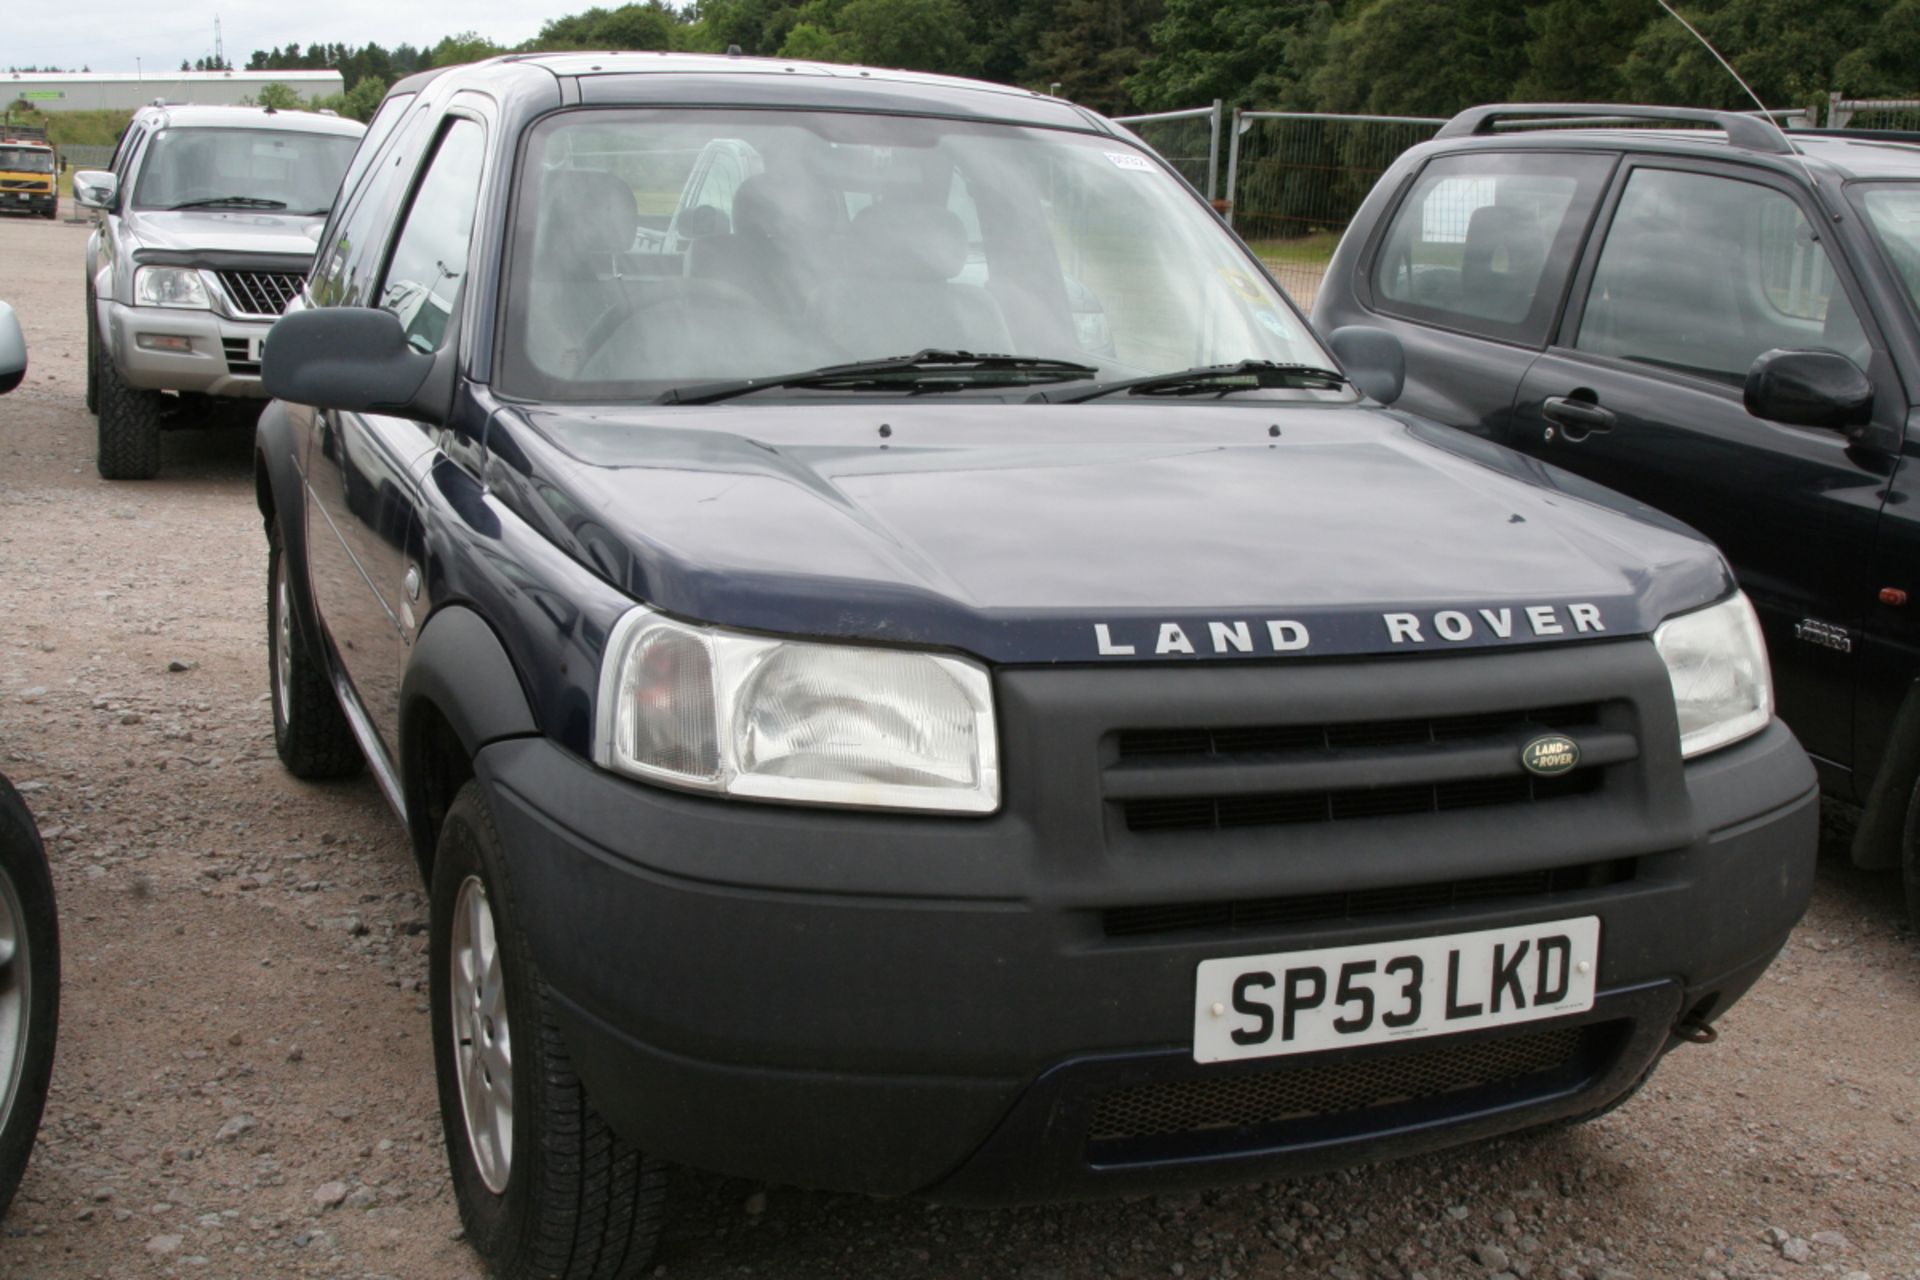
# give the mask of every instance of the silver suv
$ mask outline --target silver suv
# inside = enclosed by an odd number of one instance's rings
[[[77,202],[102,212],[86,250],[87,404],[98,416],[97,470],[107,479],[146,479],[158,473],[162,423],[177,419],[181,395],[260,400],[260,352],[268,329],[299,290],[312,262],[317,236],[365,126],[333,115],[248,107],[155,105],[136,112],[107,170],[82,170],[73,177]]]

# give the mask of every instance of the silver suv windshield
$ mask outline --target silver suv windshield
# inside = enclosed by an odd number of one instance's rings
[[[532,399],[645,399],[688,383],[761,378],[920,351],[1003,353],[1088,366],[1090,379],[1110,380],[1248,361],[1332,367],[1299,315],[1192,193],[1149,157],[1117,139],[1001,124],[825,112],[608,110],[562,113],[538,125],[523,153],[501,356],[501,390]],[[1292,389],[1261,394],[1320,398],[1339,391]]]
[[[144,210],[243,208],[306,214],[325,214],[358,143],[359,137],[290,130],[179,126],[160,131],[149,144],[133,195],[133,208]]]

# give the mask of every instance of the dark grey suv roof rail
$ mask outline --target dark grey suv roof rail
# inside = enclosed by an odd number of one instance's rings
[[[1729,144],[1747,150],[1771,154],[1790,155],[1794,152],[1777,126],[1761,117],[1734,112],[1684,107],[1608,104],[1496,104],[1470,107],[1449,120],[1434,137],[1441,139],[1492,134],[1501,119],[1562,117],[1597,126],[1626,121],[1653,120],[1707,124],[1725,131]]]

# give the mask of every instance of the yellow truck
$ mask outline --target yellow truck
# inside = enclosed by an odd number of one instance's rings
[[[55,152],[41,130],[0,124],[0,210],[38,214],[49,219],[56,218],[58,210]]]

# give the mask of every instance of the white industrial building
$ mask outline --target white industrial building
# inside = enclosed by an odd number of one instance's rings
[[[43,112],[108,109],[130,110],[159,99],[170,103],[233,104],[256,99],[264,84],[283,83],[298,93],[303,101],[345,92],[341,74],[334,70],[280,70],[272,71],[40,73],[0,72],[0,108],[22,99]]]

